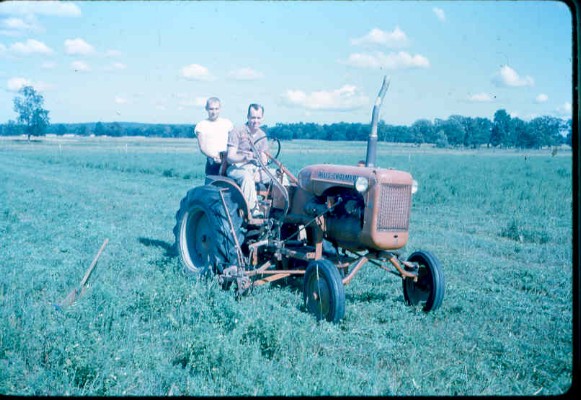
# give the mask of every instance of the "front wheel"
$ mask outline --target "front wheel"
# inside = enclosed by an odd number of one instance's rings
[[[418,278],[416,282],[409,278],[403,279],[403,290],[405,302],[409,305],[414,305],[423,304],[423,311],[427,312],[436,310],[440,307],[443,300],[445,289],[445,281],[443,271],[440,262],[431,252],[425,251],[418,251],[411,254],[406,261],[418,264]]]
[[[308,312],[314,314],[318,320],[325,319],[330,322],[337,323],[343,318],[345,311],[345,298],[344,287],[341,278],[337,269],[329,260],[320,259],[309,263],[304,276],[304,290],[303,290],[305,306]]]

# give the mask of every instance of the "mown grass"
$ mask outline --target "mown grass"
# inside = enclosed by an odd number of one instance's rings
[[[32,144],[0,140],[0,264],[3,270],[0,284],[0,393],[30,395],[506,395],[561,394],[572,384],[572,283],[571,156],[561,152],[554,158],[549,152],[477,151],[456,152],[379,144],[378,165],[411,171],[421,187],[414,199],[409,241],[405,254],[421,248],[434,252],[443,263],[447,284],[443,307],[432,315],[404,305],[400,280],[369,264],[346,289],[346,318],[339,324],[318,323],[302,309],[302,293],[291,286],[261,286],[239,302],[212,281],[200,281],[183,273],[170,251],[175,212],[186,190],[203,182],[203,161],[193,140],[117,139],[44,140]],[[365,143],[283,142],[282,161],[295,173],[303,166],[319,162],[353,164],[365,156]],[[79,281],[105,238],[110,240],[92,276],[88,290],[74,305],[61,311],[54,308]]]

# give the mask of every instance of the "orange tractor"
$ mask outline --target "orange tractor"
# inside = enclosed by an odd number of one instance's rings
[[[326,164],[306,166],[295,177],[277,158],[280,148],[279,140],[270,139],[269,163],[259,162],[262,169],[271,179],[268,185],[256,184],[264,217],[253,218],[239,186],[231,179],[222,175],[208,176],[205,185],[192,188],[181,201],[174,229],[176,251],[185,269],[197,274],[216,276],[223,288],[228,289],[234,284],[238,296],[247,293],[252,287],[291,277],[303,278],[303,294],[305,309],[319,318],[338,323],[345,315],[345,287],[365,265],[373,264],[402,278],[404,299],[408,305],[421,305],[424,311],[433,311],[439,308],[444,297],[445,283],[442,267],[436,256],[427,251],[416,251],[404,260],[398,252],[408,241],[412,195],[417,189],[417,183],[408,172],[382,168],[375,166],[378,115],[389,82],[384,78],[373,112],[365,166],[330,165]]]

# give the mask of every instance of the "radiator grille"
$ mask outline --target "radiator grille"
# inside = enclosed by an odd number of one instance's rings
[[[379,208],[377,220],[377,231],[407,231],[409,226],[409,217],[411,202],[411,187],[408,185],[382,184],[380,188],[379,201]]]

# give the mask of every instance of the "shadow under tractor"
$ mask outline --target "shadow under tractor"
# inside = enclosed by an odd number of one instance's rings
[[[238,296],[248,293],[252,287],[291,277],[302,278],[304,307],[319,320],[339,322],[345,315],[345,287],[365,265],[372,264],[400,277],[402,281],[404,300],[408,305],[421,306],[425,312],[438,310],[444,297],[445,283],[442,267],[435,255],[428,251],[415,251],[404,260],[398,250],[405,246],[408,239],[412,195],[417,189],[417,183],[408,172],[376,167],[377,126],[379,111],[389,83],[385,77],[374,106],[365,166],[319,164],[305,167],[295,177],[277,158],[280,151],[280,141],[271,138],[267,164],[256,157],[261,168],[270,178],[270,184],[257,184],[257,192],[263,217],[254,219],[238,185],[222,171],[221,175],[208,176],[205,185],[191,189],[181,201],[174,228],[175,246],[182,265],[191,273],[215,276],[224,289],[234,286]]]

